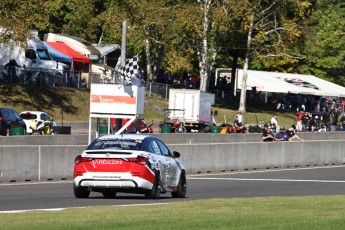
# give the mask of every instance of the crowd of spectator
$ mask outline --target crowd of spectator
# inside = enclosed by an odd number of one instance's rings
[[[199,89],[200,85],[200,76],[196,74],[189,73],[185,73],[181,76],[175,76],[171,74],[168,70],[167,70],[160,72],[160,73],[157,79],[157,83],[160,83],[174,85],[174,87],[188,88],[195,89]]]
[[[345,124],[344,119],[345,121],[344,112],[344,102],[340,98],[341,103],[334,102],[330,103],[324,103],[320,105],[320,110],[310,112],[302,110],[302,109],[296,112],[297,124],[297,131],[304,132],[316,132],[314,131],[323,132],[328,132],[334,130],[339,130],[340,127],[344,129]]]
[[[262,139],[264,142],[281,141],[304,141],[295,133],[296,129],[296,125],[291,125],[287,130],[285,127],[281,127],[279,128],[279,132],[273,133],[272,130],[271,126],[270,126],[267,124],[265,124],[262,134]]]

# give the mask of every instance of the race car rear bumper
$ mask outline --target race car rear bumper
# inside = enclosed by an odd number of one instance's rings
[[[116,189],[120,190],[121,189],[152,189],[153,183],[139,177],[134,177],[122,178],[124,177],[114,179],[114,177],[110,176],[107,178],[95,178],[94,175],[92,177],[84,176],[80,176],[75,178],[74,181],[75,186],[82,187],[86,187],[92,190],[95,189],[100,189],[105,188]]]
[[[95,188],[138,188],[138,184],[133,180],[118,180],[114,181],[108,180],[98,180],[82,179],[84,180],[80,180],[78,186],[84,187]]]

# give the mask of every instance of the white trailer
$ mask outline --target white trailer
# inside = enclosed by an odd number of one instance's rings
[[[61,63],[52,60],[50,55],[45,45],[39,38],[35,37],[27,41],[27,46],[25,49],[20,46],[15,42],[11,41],[4,43],[0,43],[0,67],[3,72],[10,67],[15,71],[10,73],[7,71],[9,75],[15,75],[20,78],[24,79],[24,75],[30,72],[33,78],[37,78],[40,73],[43,73],[48,76],[56,77],[60,77],[60,78],[69,72],[70,68],[68,65]]]
[[[187,132],[202,132],[207,126],[211,126],[213,122],[212,111],[212,106],[215,102],[215,95],[210,93],[203,92],[199,90],[187,89],[169,89],[169,108],[166,112],[166,117],[172,121],[177,120],[182,123],[185,128]],[[166,123],[169,120],[165,119]]]

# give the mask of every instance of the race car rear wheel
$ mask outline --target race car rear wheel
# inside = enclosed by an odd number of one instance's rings
[[[88,198],[90,193],[90,191],[82,187],[76,186],[74,184],[74,193],[76,198]]]
[[[186,177],[184,173],[182,173],[180,177],[180,179],[178,185],[178,189],[177,187],[178,191],[176,192],[171,192],[172,197],[175,198],[185,198],[186,194],[187,186],[186,181]]]
[[[159,199],[160,195],[160,179],[159,175],[156,175],[155,180],[153,184],[153,185],[152,189],[146,192],[145,194],[145,198],[152,199]]]
[[[105,198],[114,198],[116,196],[116,192],[109,190],[105,190],[107,191],[103,191],[102,193]]]

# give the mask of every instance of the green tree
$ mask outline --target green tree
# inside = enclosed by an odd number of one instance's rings
[[[141,61],[146,64],[146,71],[149,80],[154,80],[157,78],[157,74],[163,55],[166,38],[164,38],[170,34],[168,33],[171,14],[173,12],[167,2],[162,0],[144,1],[127,0],[129,1],[110,1],[106,10],[102,15],[103,21],[104,42],[115,41],[120,42],[122,33],[122,21],[128,21],[127,42],[127,51],[133,54],[138,54],[142,57]]]
[[[32,36],[30,32],[33,29],[42,29],[47,22],[47,17],[42,17],[42,12],[44,12],[46,8],[45,0],[2,0],[0,4],[0,38],[3,42],[11,39],[22,45],[24,47],[28,38]]]
[[[45,4],[46,4],[46,10],[43,15],[47,15],[48,23],[44,32],[64,33],[83,38],[86,40],[93,42],[97,42],[100,37],[101,33],[100,24],[99,18],[96,16],[104,10],[103,1],[95,0],[47,0]]]
[[[340,84],[345,85],[345,38],[345,3],[341,0],[319,0],[316,9],[313,13],[308,25],[310,29],[307,37],[305,53],[308,58],[307,66],[309,67],[309,71],[317,76]]]
[[[298,16],[303,17],[311,4],[307,1],[303,1],[282,0],[278,1],[262,0],[257,1],[247,1],[243,3],[247,5],[243,20],[244,30],[247,30],[247,42],[246,53],[243,68],[243,78],[241,91],[239,111],[245,112],[247,80],[247,71],[249,68],[250,60],[254,59],[261,60],[264,58],[273,58],[287,61],[285,60],[301,59],[289,53],[289,44],[293,44],[300,36],[301,33],[298,27]]]

